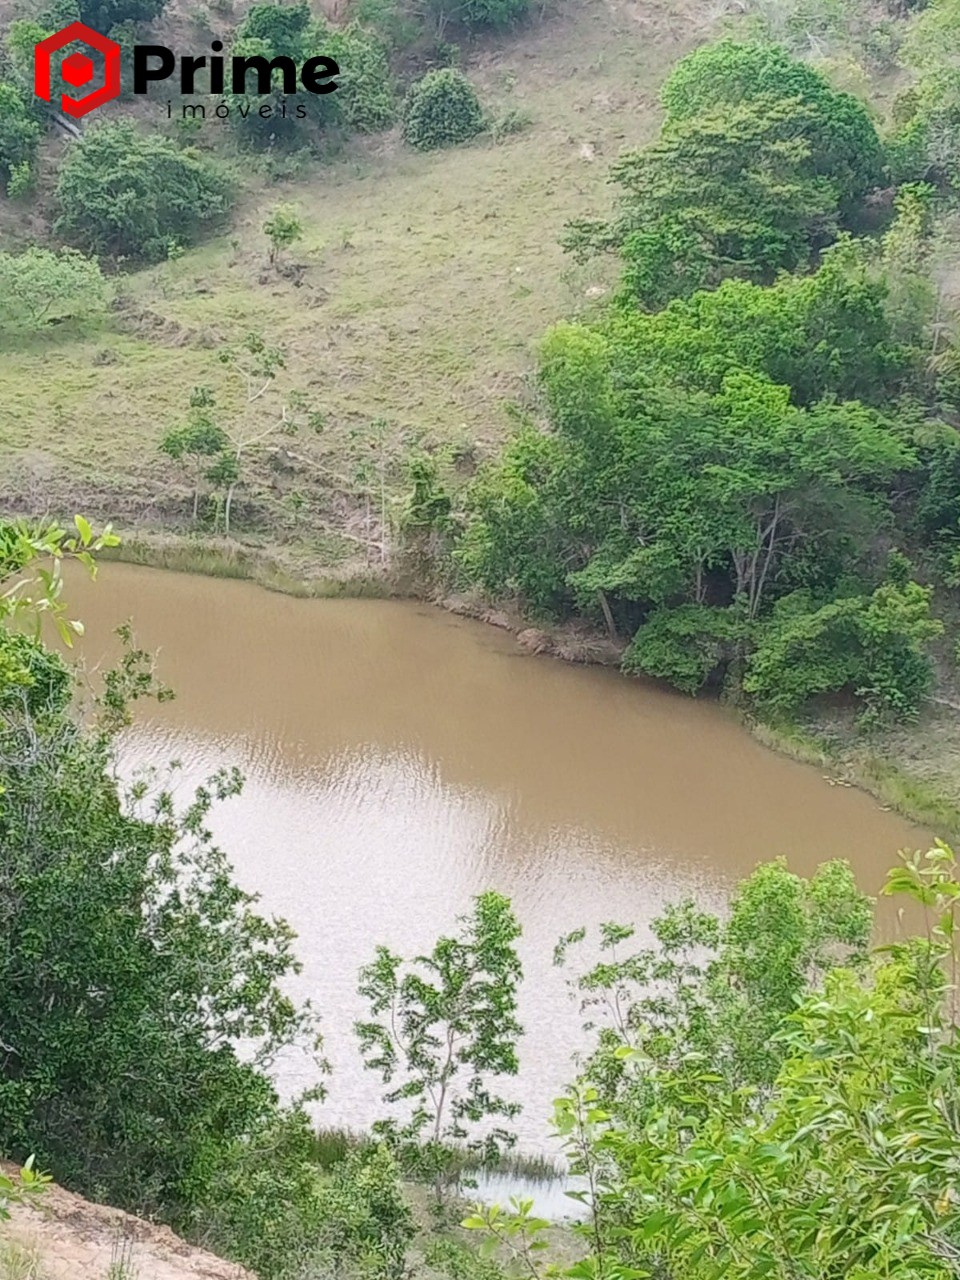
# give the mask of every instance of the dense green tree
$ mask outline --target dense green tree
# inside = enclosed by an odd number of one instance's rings
[[[105,308],[107,288],[98,263],[76,251],[67,249],[57,252],[33,246],[19,254],[0,253],[0,327],[17,327],[38,328],[52,320],[78,316],[83,318],[94,317]]]
[[[277,1108],[273,1087],[260,1068],[279,1047],[310,1033],[309,1019],[282,995],[278,982],[295,966],[289,929],[256,915],[252,898],[234,886],[225,856],[212,846],[204,825],[211,801],[236,791],[237,780],[224,772],[185,811],[177,812],[169,796],[136,790],[145,816],[137,816],[117,790],[108,732],[84,733],[56,701],[35,714],[25,696],[17,708],[7,698],[0,733],[2,751],[3,939],[0,955],[0,1011],[5,1052],[0,1088],[0,1142],[8,1155],[21,1159],[31,1152],[64,1183],[96,1198],[184,1222],[208,1194],[214,1171],[232,1141],[255,1130]],[[235,1045],[244,1038],[257,1050],[254,1061],[240,1061]]]
[[[901,313],[896,336],[888,309],[889,287],[874,250],[863,242],[844,238],[826,252],[819,270],[809,275],[783,275],[770,288],[730,279],[714,290],[700,290],[687,299],[678,299],[654,315],[639,312],[615,313],[608,322],[620,353],[618,377],[638,381],[644,376],[667,377],[687,387],[714,392],[733,369],[748,370],[790,387],[793,401],[807,406],[829,395],[884,405],[913,378],[916,364],[911,347],[923,341],[922,318],[907,327],[908,316]]]
[[[621,386],[617,376],[619,354],[613,340],[577,326],[561,326],[544,345],[543,382],[555,432],[552,442],[539,446],[526,435],[516,445],[528,479],[566,527],[565,582],[575,590],[608,589],[653,602],[669,600],[678,590],[686,590],[698,604],[710,599],[710,574],[722,568],[752,618],[775,586],[788,547],[800,556],[799,539],[815,533],[821,556],[824,543],[842,538],[844,524],[862,509],[876,520],[875,483],[912,464],[912,455],[890,423],[861,405],[824,402],[805,409],[790,405],[789,390],[744,370],[725,374],[717,395],[679,394],[662,385]],[[530,511],[523,494],[507,490],[489,502],[484,534],[495,534],[515,503]],[[477,500],[487,504],[482,485]],[[520,561],[514,573],[526,572]]]
[[[698,48],[678,62],[665,83],[660,97],[670,120],[683,120],[754,100],[793,99],[813,111],[805,131],[816,171],[834,182],[844,201],[853,204],[879,183],[883,175],[883,150],[867,107],[851,95],[834,89],[822,73],[775,44],[724,39]]]
[[[567,229],[565,246],[581,255],[598,250],[617,250],[624,260],[624,298],[652,309],[732,276],[770,283],[777,271],[808,265],[813,254],[831,241],[881,175],[881,147],[865,108],[848,95],[835,92],[821,76],[777,47],[723,41],[692,53],[678,65],[663,91],[667,114],[659,139],[645,149],[625,154],[612,168],[611,179],[622,188],[619,214],[612,222],[575,221]]]
[[[223,170],[195,150],[179,148],[169,139],[157,134],[142,134],[129,121],[97,126],[71,146],[61,168],[55,196],[60,213],[56,223],[57,233],[86,251],[118,258],[153,261],[166,257],[175,247],[192,242],[224,216],[231,202],[230,184]]]
[[[114,734],[128,722],[127,702],[154,689],[148,657],[130,648],[120,666],[108,675],[92,726],[86,726],[71,704],[74,682],[61,660],[40,643],[0,626],[0,839],[3,873],[0,879],[0,1013],[3,1053],[0,1069],[0,1149],[19,1161],[35,1152],[39,1164],[71,1187],[120,1205],[182,1221],[207,1197],[217,1165],[231,1146],[277,1112],[276,1095],[262,1068],[282,1046],[301,1043],[312,1052],[316,1034],[312,1013],[296,1008],[281,991],[282,978],[295,968],[290,928],[257,915],[253,898],[234,885],[225,856],[213,846],[205,821],[213,800],[235,792],[239,779],[225,770],[179,812],[171,796],[138,782],[124,795],[117,780],[113,750]],[[75,536],[53,527],[3,526],[3,618],[60,609],[58,579],[38,562],[41,555],[88,557],[111,536],[96,536],[79,516]]]
[[[960,82],[957,60],[960,51],[960,12],[956,0],[934,0],[907,30],[902,61],[912,74],[913,82],[898,96],[894,111],[895,128],[888,148],[894,180],[900,181],[931,181],[942,186],[956,188],[960,183]]]
[[[960,527],[952,430],[924,420],[949,400],[956,354],[944,334],[930,277],[930,186],[903,187],[889,229],[875,242],[843,235],[823,253],[815,273],[779,276],[770,286],[733,279],[673,300],[653,314],[615,306],[590,325],[560,325],[542,345],[541,384],[549,429],[524,425],[496,462],[482,470],[468,491],[466,527],[453,556],[468,579],[554,617],[577,612],[604,623],[614,639],[627,639],[623,669],[662,678],[689,692],[724,681],[772,710],[794,712],[815,695],[842,691],[856,694],[867,719],[915,717],[932,687],[931,642],[942,629],[932,615],[933,593],[886,568],[890,543],[932,543],[947,582],[952,582]]]
[[[820,603],[801,590],[778,601],[767,624],[762,628],[744,678],[744,688],[769,708],[793,713],[815,694],[850,690],[863,701],[868,718],[891,718],[901,722],[916,718],[933,684],[933,671],[926,643],[943,632],[943,626],[930,612],[932,589],[913,582],[900,583],[885,583],[870,594],[845,595]]]

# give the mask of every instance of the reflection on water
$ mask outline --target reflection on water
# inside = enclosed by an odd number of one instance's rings
[[[730,884],[760,861],[783,853],[795,870],[808,873],[826,857],[849,856],[865,889],[876,891],[899,846],[919,844],[924,835],[855,790],[833,787],[817,771],[766,752],[721,709],[600,670],[583,669],[519,654],[510,636],[423,606],[381,601],[298,601],[248,585],[107,565],[96,584],[73,583],[70,606],[88,625],[81,652],[91,667],[115,649],[110,629],[132,616],[139,644],[160,651],[160,675],[178,691],[174,703],[144,709],[123,742],[124,768],[182,760],[184,781],[193,785],[221,765],[237,763],[248,777],[243,795],[216,810],[213,826],[246,888],[261,892],[266,910],[286,916],[297,930],[304,969],[294,989],[313,998],[323,1014],[327,1054],[335,1068],[321,1120],[332,1126],[364,1128],[379,1114],[377,1081],[361,1071],[351,1025],[364,1011],[355,993],[357,971],[379,941],[404,954],[429,947],[478,892],[491,887],[510,895],[524,927],[521,1076],[503,1091],[526,1105],[518,1126],[524,1148],[547,1151],[549,1104],[568,1079],[579,1019],[550,957],[557,936],[577,926],[612,919],[646,924],[664,903],[690,892],[720,908]],[[289,1092],[309,1083],[302,1063],[284,1063],[281,1084]]]

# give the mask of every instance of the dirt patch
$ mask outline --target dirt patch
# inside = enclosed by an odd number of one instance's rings
[[[256,1280],[250,1272],[184,1242],[168,1228],[148,1223],[120,1210],[89,1202],[55,1185],[48,1186],[35,1205],[15,1207],[10,1221],[0,1226],[0,1241],[20,1248],[37,1259],[37,1274],[45,1280],[106,1280],[112,1263],[122,1254],[130,1272],[140,1280]]]

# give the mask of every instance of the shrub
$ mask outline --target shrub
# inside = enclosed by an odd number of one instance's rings
[[[416,149],[426,150],[456,144],[467,140],[479,133],[483,127],[483,113],[475,90],[463,74],[455,69],[447,68],[427,73],[423,78],[412,85],[403,104],[403,134],[406,141]]]
[[[180,149],[169,139],[156,135],[142,135],[129,123],[101,125],[72,147],[62,166],[56,193],[60,213],[54,231],[82,248],[95,253],[156,262],[169,254],[172,245],[193,242],[210,223],[224,216],[232,198],[225,173],[193,149]]]
[[[336,60],[341,70],[338,80],[340,87],[333,98],[338,117],[351,128],[368,134],[391,125],[395,115],[394,91],[385,48],[380,40],[357,27],[334,33],[324,41],[324,52]]]
[[[159,16],[165,6],[166,0],[79,0],[78,7],[81,20],[96,30],[106,33],[111,31],[117,25],[130,23],[135,24],[150,23]]]
[[[656,610],[636,633],[624,656],[622,666],[625,671],[666,680],[686,693],[693,694],[703,687],[717,669],[732,657],[741,629],[734,611],[694,604]]]
[[[942,624],[930,616],[931,589],[909,581],[904,584],[884,583],[869,596],[844,596],[819,606],[803,591],[794,592],[777,603],[749,663],[743,687],[767,707],[789,713],[817,694],[851,690],[862,702],[865,723],[891,718],[902,721],[916,718],[933,682],[933,668],[927,652],[927,642],[942,632]]]
[[[512,25],[522,19],[527,13],[529,6],[529,0],[466,0],[457,16],[463,25],[469,28],[501,28]]]
[[[342,121],[351,128],[370,133],[391,123],[394,115],[393,89],[383,41],[356,26],[334,32],[321,20],[314,18],[305,0],[292,4],[254,4],[238,29],[232,53],[238,56],[261,56],[271,60],[282,55],[300,63],[320,53],[335,60],[340,68],[337,93],[322,95],[306,93],[297,96],[296,110],[287,101],[283,115],[280,110],[286,98],[277,82],[268,93],[227,94],[227,100],[235,106],[231,116],[246,135],[262,142],[273,136],[292,140],[301,134],[296,122],[305,116],[322,126]],[[261,106],[271,106],[271,112],[263,118],[258,114]]]
[[[53,317],[63,318],[77,314],[90,315],[102,310],[105,302],[106,285],[97,262],[74,250],[67,249],[56,252],[33,246],[18,255],[0,253],[0,329],[10,326],[40,327]]]
[[[32,168],[43,131],[41,126],[31,115],[27,105],[16,87],[8,83],[0,82],[0,180],[6,186],[13,181],[26,165],[28,175]]]

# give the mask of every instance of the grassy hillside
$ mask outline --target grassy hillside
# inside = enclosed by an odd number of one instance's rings
[[[523,396],[536,342],[551,322],[587,307],[606,290],[605,264],[577,269],[556,243],[565,219],[606,208],[608,164],[622,147],[644,143],[656,129],[658,84],[683,50],[707,35],[717,16],[672,5],[579,0],[535,21],[516,37],[467,50],[465,66],[493,117],[515,107],[532,121],[522,133],[427,155],[410,152],[394,133],[356,144],[331,163],[314,162],[296,182],[276,184],[248,169],[244,193],[229,229],[219,239],[157,268],[117,278],[114,308],[103,325],[54,327],[44,334],[12,343],[5,360],[5,404],[0,443],[8,458],[9,498],[30,508],[76,506],[129,523],[159,524],[176,517],[185,489],[155,449],[161,434],[182,414],[191,385],[218,382],[217,348],[255,329],[288,352],[287,386],[301,389],[326,418],[323,433],[304,446],[327,470],[297,479],[295,466],[260,496],[267,506],[292,486],[310,486],[319,528],[349,531],[353,512],[345,491],[372,419],[385,418],[383,449],[390,458],[414,438],[454,445],[467,460],[494,444],[507,429],[505,403]],[[304,269],[298,283],[268,270],[261,226],[267,211],[281,199],[300,206],[306,234],[292,255]],[[314,547],[318,559],[340,559],[350,544],[328,536]],[[198,135],[202,145],[228,126],[210,121]],[[285,538],[280,507],[273,538]]]

